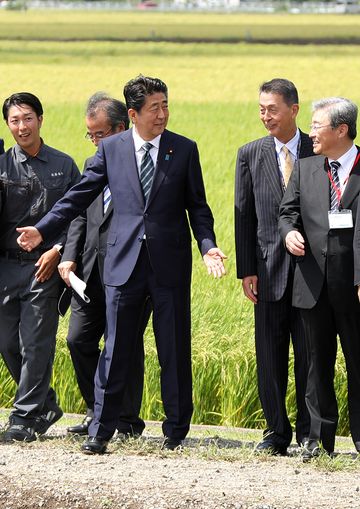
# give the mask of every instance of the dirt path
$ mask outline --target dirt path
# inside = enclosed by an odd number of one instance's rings
[[[30,444],[7,444],[0,441],[0,509],[32,509],[36,508],[57,509],[180,509],[184,508],[221,509],[320,509],[360,508],[360,469],[347,453],[347,466],[340,471],[332,472],[333,466],[328,467],[317,463],[303,464],[295,447],[290,450],[291,456],[283,458],[257,458],[248,446],[251,442],[251,432],[232,430],[229,434],[219,428],[194,428],[183,452],[161,452],[159,446],[158,427],[150,425],[144,439],[125,444],[115,441],[109,448],[109,453],[102,456],[87,456],[78,451],[81,441],[66,437],[64,425],[59,425],[42,439]],[[351,450],[351,444],[347,441],[344,446]],[[231,438],[221,438],[225,434]]]

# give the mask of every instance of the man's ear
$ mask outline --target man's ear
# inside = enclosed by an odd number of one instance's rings
[[[340,124],[337,129],[338,129],[339,137],[343,138],[344,137],[348,135],[349,128],[347,124]]]
[[[131,107],[128,111],[129,120],[135,125],[136,124],[136,120],[137,114],[136,110],[132,108]]]
[[[293,117],[295,118],[297,115],[299,111],[299,106],[298,104],[294,104],[291,106]]]

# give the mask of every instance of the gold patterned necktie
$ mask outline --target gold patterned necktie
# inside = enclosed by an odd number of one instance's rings
[[[289,149],[284,145],[283,146],[281,150],[282,150],[284,154],[285,158],[284,173],[284,179],[285,187],[287,187],[293,168],[294,165],[292,157],[291,157]]]

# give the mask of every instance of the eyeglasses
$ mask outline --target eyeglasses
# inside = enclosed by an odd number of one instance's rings
[[[324,128],[330,126],[331,126],[331,124],[323,125],[318,125],[310,124],[310,131],[315,131],[316,133],[319,129]]]
[[[99,132],[91,133],[87,132],[85,135],[85,138],[92,141],[95,139],[99,139],[97,140],[104,138],[110,134],[110,131],[111,133],[113,129],[112,126],[109,130],[104,133],[103,132]]]

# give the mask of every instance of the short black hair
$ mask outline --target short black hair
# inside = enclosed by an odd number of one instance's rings
[[[94,94],[89,98],[86,109],[86,117],[96,117],[98,111],[102,109],[106,115],[112,128],[115,129],[119,124],[123,123],[126,131],[129,127],[129,120],[126,106],[123,102],[111,97],[105,92],[99,91]]]
[[[7,121],[10,107],[14,106],[18,106],[22,104],[25,104],[33,109],[37,116],[40,117],[43,113],[43,109],[42,105],[40,101],[36,96],[31,93],[27,92],[22,92],[18,93],[15,93],[6,99],[5,99],[2,110],[4,120]]]
[[[288,106],[292,106],[294,104],[299,104],[299,99],[297,90],[293,82],[286,79],[280,78],[275,78],[271,80],[262,84],[259,89],[259,93],[271,93],[281,95]]]
[[[142,108],[145,103],[146,97],[155,93],[164,93],[167,99],[168,93],[167,85],[163,81],[158,78],[147,77],[142,75],[140,75],[135,78],[131,80],[125,85],[124,90],[124,94],[126,105],[128,109],[133,109],[138,112]]]

